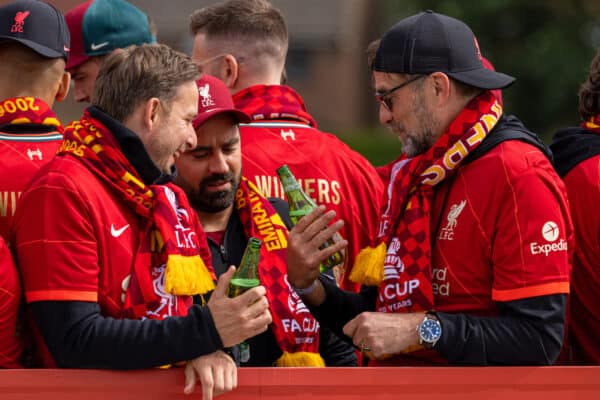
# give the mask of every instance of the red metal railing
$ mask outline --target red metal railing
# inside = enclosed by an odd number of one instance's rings
[[[543,400],[600,399],[600,367],[439,367],[399,368],[250,368],[240,369],[238,375],[238,389],[217,398],[221,400],[248,399],[301,399],[305,400],[400,399],[444,399],[465,400],[476,399]],[[151,370],[126,372],[94,370],[0,370],[0,400],[26,400],[30,399],[57,400],[118,400],[123,399],[164,400],[201,398],[199,387],[196,394],[189,396],[183,394],[183,370],[179,368],[167,370]]]

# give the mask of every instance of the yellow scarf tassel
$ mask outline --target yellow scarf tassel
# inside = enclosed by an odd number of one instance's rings
[[[383,281],[384,275],[383,268],[387,249],[385,243],[380,243],[376,248],[368,247],[361,249],[357,257],[356,258],[354,266],[350,272],[349,279],[354,282],[372,286],[378,286]]]
[[[305,352],[300,352],[292,353],[284,351],[281,357],[276,361],[275,365],[278,367],[325,367],[325,362],[322,357],[317,353]]]
[[[174,254],[168,256],[165,272],[165,292],[175,295],[189,295],[204,294],[214,289],[215,285],[208,269],[199,255],[191,256],[185,256]]]

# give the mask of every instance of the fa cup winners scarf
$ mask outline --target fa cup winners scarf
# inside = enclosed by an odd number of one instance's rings
[[[162,319],[171,315],[186,315],[192,298],[185,297],[205,293],[214,289],[214,273],[211,266],[211,258],[205,236],[195,213],[191,208],[184,193],[174,184],[156,185],[146,185],[121,151],[117,142],[109,130],[86,111],[81,121],[74,121],[65,129],[64,140],[59,150],[59,155],[69,154],[77,158],[118,194],[134,213],[147,221],[140,233],[140,245],[135,254],[134,266],[126,293],[123,316],[131,318],[144,318]],[[173,310],[169,307],[163,307],[160,313],[152,312],[151,308],[162,300],[152,284],[159,279],[166,293],[177,297],[177,303]]]
[[[326,366],[319,352],[319,340],[320,326],[298,295],[291,287],[287,281],[287,274],[286,259],[288,230],[280,217],[270,203],[252,182],[243,177],[236,194],[236,207],[247,237],[255,237],[262,240],[258,272],[261,283],[267,290],[267,297],[273,321],[271,327],[278,343],[284,354],[277,360],[276,365],[281,367]]]
[[[434,305],[431,278],[431,246],[430,215],[434,187],[454,172],[468,154],[480,144],[493,128],[502,114],[502,108],[491,93],[486,91],[471,101],[459,114],[450,125],[445,133],[424,153],[411,158],[402,156],[391,164],[388,170],[389,178],[382,205],[379,229],[376,244],[360,251],[349,279],[368,285],[379,285],[379,290],[376,308],[381,312],[412,312],[432,309]]]

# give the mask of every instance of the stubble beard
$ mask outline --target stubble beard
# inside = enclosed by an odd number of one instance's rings
[[[426,152],[430,148],[431,148],[437,139],[435,132],[437,124],[432,114],[426,105],[422,96],[415,96],[415,100],[411,106],[411,112],[415,115],[416,119],[420,124],[416,131],[410,132],[405,132],[405,138],[403,142],[401,139],[402,147],[402,151],[407,157],[411,158]],[[391,126],[392,130],[399,131],[403,130],[399,124],[392,122]]]
[[[212,213],[216,213],[224,210],[232,206],[235,198],[235,194],[239,186],[241,179],[241,175],[236,177],[233,173],[228,173],[224,174],[216,174],[206,178],[201,181],[196,190],[190,191],[187,193],[190,204],[197,212]],[[229,181],[232,189],[228,190],[208,193],[206,189],[210,183],[218,181]]]

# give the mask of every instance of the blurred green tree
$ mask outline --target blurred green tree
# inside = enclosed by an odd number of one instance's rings
[[[591,61],[600,43],[600,2],[596,0],[534,0],[530,1],[514,0],[488,0],[470,1],[448,0],[408,0],[402,1],[380,0],[373,3],[378,9],[378,16],[376,37],[382,34],[400,19],[422,10],[429,9],[463,20],[470,26],[476,35],[483,55],[487,57],[499,71],[515,76],[517,80],[514,85],[503,92],[506,113],[516,114],[531,129],[540,135],[548,142],[552,134],[560,127],[579,124],[577,108],[577,92],[586,75]]]

